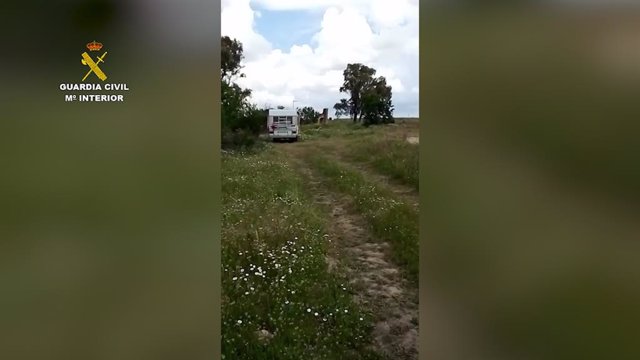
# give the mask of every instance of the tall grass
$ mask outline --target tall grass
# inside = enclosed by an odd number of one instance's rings
[[[312,165],[319,173],[327,178],[326,184],[340,191],[353,197],[355,209],[366,218],[374,234],[382,240],[387,240],[392,246],[394,260],[405,269],[407,275],[410,280],[417,282],[419,270],[418,236],[419,223],[418,214],[412,206],[398,200],[389,192],[372,184],[363,177],[362,173],[346,169],[339,165],[316,153],[309,155],[309,160]]]
[[[325,218],[310,203],[299,175],[285,164],[270,160],[270,151],[257,154],[242,154],[224,155],[222,167],[223,212],[222,249],[223,279],[222,317],[223,321],[222,342],[223,358],[227,360],[276,359],[296,360],[305,359],[379,359],[378,355],[366,348],[370,344],[371,316],[355,306],[347,281],[338,274],[329,272],[325,260],[327,239]]]
[[[374,127],[366,127],[358,123],[354,123],[350,120],[334,120],[326,124],[306,124],[301,126],[301,135],[303,140],[309,140],[313,139],[350,136],[360,136],[373,134],[375,131]]]
[[[398,138],[382,137],[384,138],[366,139],[359,140],[350,143],[345,154],[348,158],[352,160],[369,164],[375,170],[380,173],[388,176],[412,187],[419,191],[419,146],[416,144],[411,144]]]

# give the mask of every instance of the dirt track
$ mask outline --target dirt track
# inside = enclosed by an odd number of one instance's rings
[[[357,213],[352,205],[352,199],[329,189],[304,159],[312,151],[318,151],[316,140],[286,144],[276,144],[278,151],[288,154],[285,158],[290,159],[293,166],[303,177],[316,205],[326,210],[331,230],[328,237],[331,242],[327,262],[330,269],[344,272],[357,292],[354,296],[357,302],[371,311],[375,315],[374,341],[373,348],[390,359],[417,359],[418,323],[418,288],[403,278],[401,269],[391,261],[390,245],[372,235],[363,217]],[[323,154],[345,166],[362,172],[377,185],[386,187],[404,201],[417,207],[418,201],[417,192],[402,186],[358,164],[347,163],[336,151],[324,152]]]

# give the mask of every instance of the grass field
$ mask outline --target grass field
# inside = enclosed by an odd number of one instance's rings
[[[265,144],[260,150],[224,154],[222,170],[223,209],[222,250],[223,276],[223,355],[228,359],[417,359],[418,210],[417,205],[417,146],[406,141],[407,134],[417,136],[417,120],[401,120],[395,125],[366,128],[342,120],[328,124],[303,126],[303,140],[297,143]],[[388,144],[390,153],[367,157],[367,141]]]

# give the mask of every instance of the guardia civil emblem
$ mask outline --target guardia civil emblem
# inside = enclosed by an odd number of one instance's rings
[[[107,76],[101,68],[97,65],[104,62],[104,59],[107,54],[106,50],[102,55],[96,57],[95,62],[92,58],[86,51],[81,54],[82,58],[81,63],[84,65],[89,67],[89,70],[83,78],[82,81],[84,82],[92,73],[96,75],[100,80],[105,81],[107,78]],[[91,52],[97,52],[101,50],[104,44],[97,42],[94,40],[86,45],[87,49]]]

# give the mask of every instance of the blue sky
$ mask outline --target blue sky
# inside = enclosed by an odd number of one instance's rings
[[[348,63],[361,63],[374,68],[379,76],[384,76],[392,87],[393,101],[396,116],[418,116],[419,81],[418,72],[418,0],[222,0],[222,35],[227,35],[242,42],[244,50],[243,72],[246,76],[238,80],[241,86],[252,89],[252,101],[259,106],[282,106],[291,107],[294,99],[296,107],[311,106],[318,110],[328,107],[333,117],[333,105],[347,95],[338,92],[343,80],[342,72]]]
[[[294,10],[286,11],[270,11],[256,6],[259,15],[256,16],[255,25],[256,31],[265,37],[276,48],[283,50],[287,50],[296,44],[307,44],[311,42],[312,36],[320,30],[320,23],[323,14],[318,12]]]

